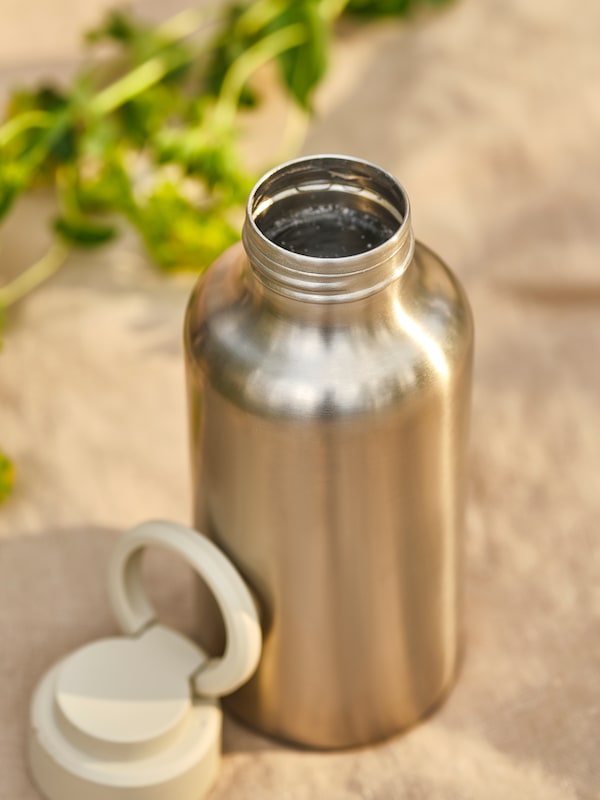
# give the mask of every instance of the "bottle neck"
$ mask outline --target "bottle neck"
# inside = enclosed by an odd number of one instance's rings
[[[385,171],[365,161],[338,156],[316,156],[290,162],[268,174],[256,185],[249,198],[242,239],[251,270],[266,296],[289,310],[299,303],[312,305],[311,316],[318,312],[315,306],[322,306],[319,316],[345,316],[341,306],[378,306],[376,296],[403,274],[413,257],[414,245],[408,198],[399,183]]]

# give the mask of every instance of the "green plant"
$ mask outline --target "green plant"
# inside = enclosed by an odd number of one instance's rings
[[[346,4],[346,10],[351,13],[356,15],[377,16],[405,15],[417,10],[419,6],[423,5],[422,0],[349,0]],[[441,7],[448,4],[448,0],[428,0],[428,4],[433,7]]]
[[[11,491],[14,479],[14,469],[10,460],[0,450],[0,502],[6,498]]]
[[[242,164],[237,141],[240,110],[258,105],[259,97],[249,82],[262,64],[276,60],[285,89],[302,108],[309,110],[312,94],[325,70],[330,25],[344,4],[327,0],[300,0],[290,3],[279,0],[263,0],[225,8],[212,35],[197,35],[206,21],[204,13],[193,8],[157,27],[135,21],[128,13],[116,11],[86,38],[92,47],[109,41],[117,50],[114,60],[82,71],[66,90],[48,86],[12,94],[6,123],[0,128],[0,217],[6,214],[20,195],[42,180],[54,186],[60,210],[53,222],[56,239],[46,258],[0,291],[0,305],[6,308],[55,271],[65,259],[69,245],[98,246],[115,237],[121,219],[136,227],[154,263],[163,269],[202,268],[239,236],[237,213],[254,179]]]
[[[240,111],[257,106],[261,98],[251,84],[252,75],[266,62],[276,61],[285,91],[305,112],[310,110],[313,92],[325,73],[332,25],[345,8],[360,14],[407,13],[419,4],[440,5],[447,0],[260,0],[227,6],[213,19],[212,34],[202,33],[211,13],[192,8],[158,26],[141,23],[122,11],[113,11],[101,26],[86,36],[91,48],[109,41],[116,49],[114,58],[83,70],[66,89],[49,86],[12,93],[6,121],[0,128],[0,219],[7,214],[19,196],[43,181],[54,186],[60,211],[53,221],[56,240],[45,257],[10,284],[0,288],[0,307],[6,308],[56,271],[65,259],[70,246],[96,247],[115,237],[123,220],[136,228],[154,263],[163,269],[202,268],[238,237],[239,209],[254,179],[243,165],[238,145]]]

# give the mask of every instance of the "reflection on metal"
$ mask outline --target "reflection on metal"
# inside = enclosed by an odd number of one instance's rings
[[[443,697],[451,685],[459,656],[460,548],[472,352],[472,325],[468,304],[454,277],[432,252],[413,242],[407,196],[393,177],[367,162],[325,155],[289,163],[267,175],[250,196],[242,246],[227,252],[200,281],[190,301],[185,332],[190,409],[195,524],[223,547],[255,590],[264,629],[263,657],[254,678],[227,701],[236,714],[266,733],[316,747],[345,747],[379,740],[416,722]],[[203,632],[216,641],[220,623],[217,610],[202,599]]]
[[[420,326],[415,319],[405,312],[401,304],[399,297],[395,296],[393,300],[393,307],[396,318],[400,327],[425,353],[430,362],[442,379],[445,380],[449,377],[449,369],[445,354],[434,338],[429,335],[426,329]]]

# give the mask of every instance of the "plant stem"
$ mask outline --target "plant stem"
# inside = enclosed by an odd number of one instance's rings
[[[107,114],[161,81],[170,72],[197,58],[198,54],[190,50],[185,58],[181,58],[176,61],[170,60],[162,56],[155,56],[134,69],[104,89],[95,96],[89,106],[92,111],[100,116]]]
[[[235,114],[243,87],[257,69],[270,61],[281,53],[303,43],[307,38],[307,31],[304,25],[297,23],[288,26],[269,35],[242,53],[232,64],[223,81],[216,109],[216,115],[227,118]]]
[[[157,83],[176,67],[163,57],[157,56],[150,59],[110,85],[94,97],[89,106],[90,110],[99,116],[106,115]]]
[[[236,22],[236,28],[240,28],[247,34],[253,34],[257,33],[264,28],[280,14],[285,10],[286,3],[281,0],[260,0],[259,2],[249,3]]]
[[[48,250],[42,257],[14,279],[0,289],[0,308],[7,308],[14,304],[51,277],[62,267],[65,262],[70,249],[65,243],[59,240],[55,240]]]
[[[8,120],[5,124],[0,127],[0,147],[5,146],[9,141],[30,128],[43,128],[48,127],[51,123],[52,116],[45,111],[33,110],[32,111],[24,112],[13,118]]]
[[[320,5],[320,12],[323,18],[329,21],[332,21],[338,18],[343,12],[349,0],[321,0]]]
[[[208,9],[188,8],[167,19],[156,28],[156,33],[172,41],[184,39],[199,30],[203,25],[216,20],[217,16],[216,10],[211,11]]]

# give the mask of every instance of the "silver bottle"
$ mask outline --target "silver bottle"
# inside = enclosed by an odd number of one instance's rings
[[[413,724],[442,700],[453,683],[460,651],[461,537],[473,343],[472,318],[463,290],[443,262],[413,238],[408,198],[394,177],[363,160],[326,155],[295,160],[268,173],[254,188],[248,202],[242,243],[226,252],[199,281],[189,304],[185,327],[196,527],[211,536],[235,562],[255,592],[264,626],[264,654],[254,678],[226,702],[236,715],[265,733],[322,749],[355,746],[382,739]],[[204,624],[219,629],[218,611],[204,603]]]

